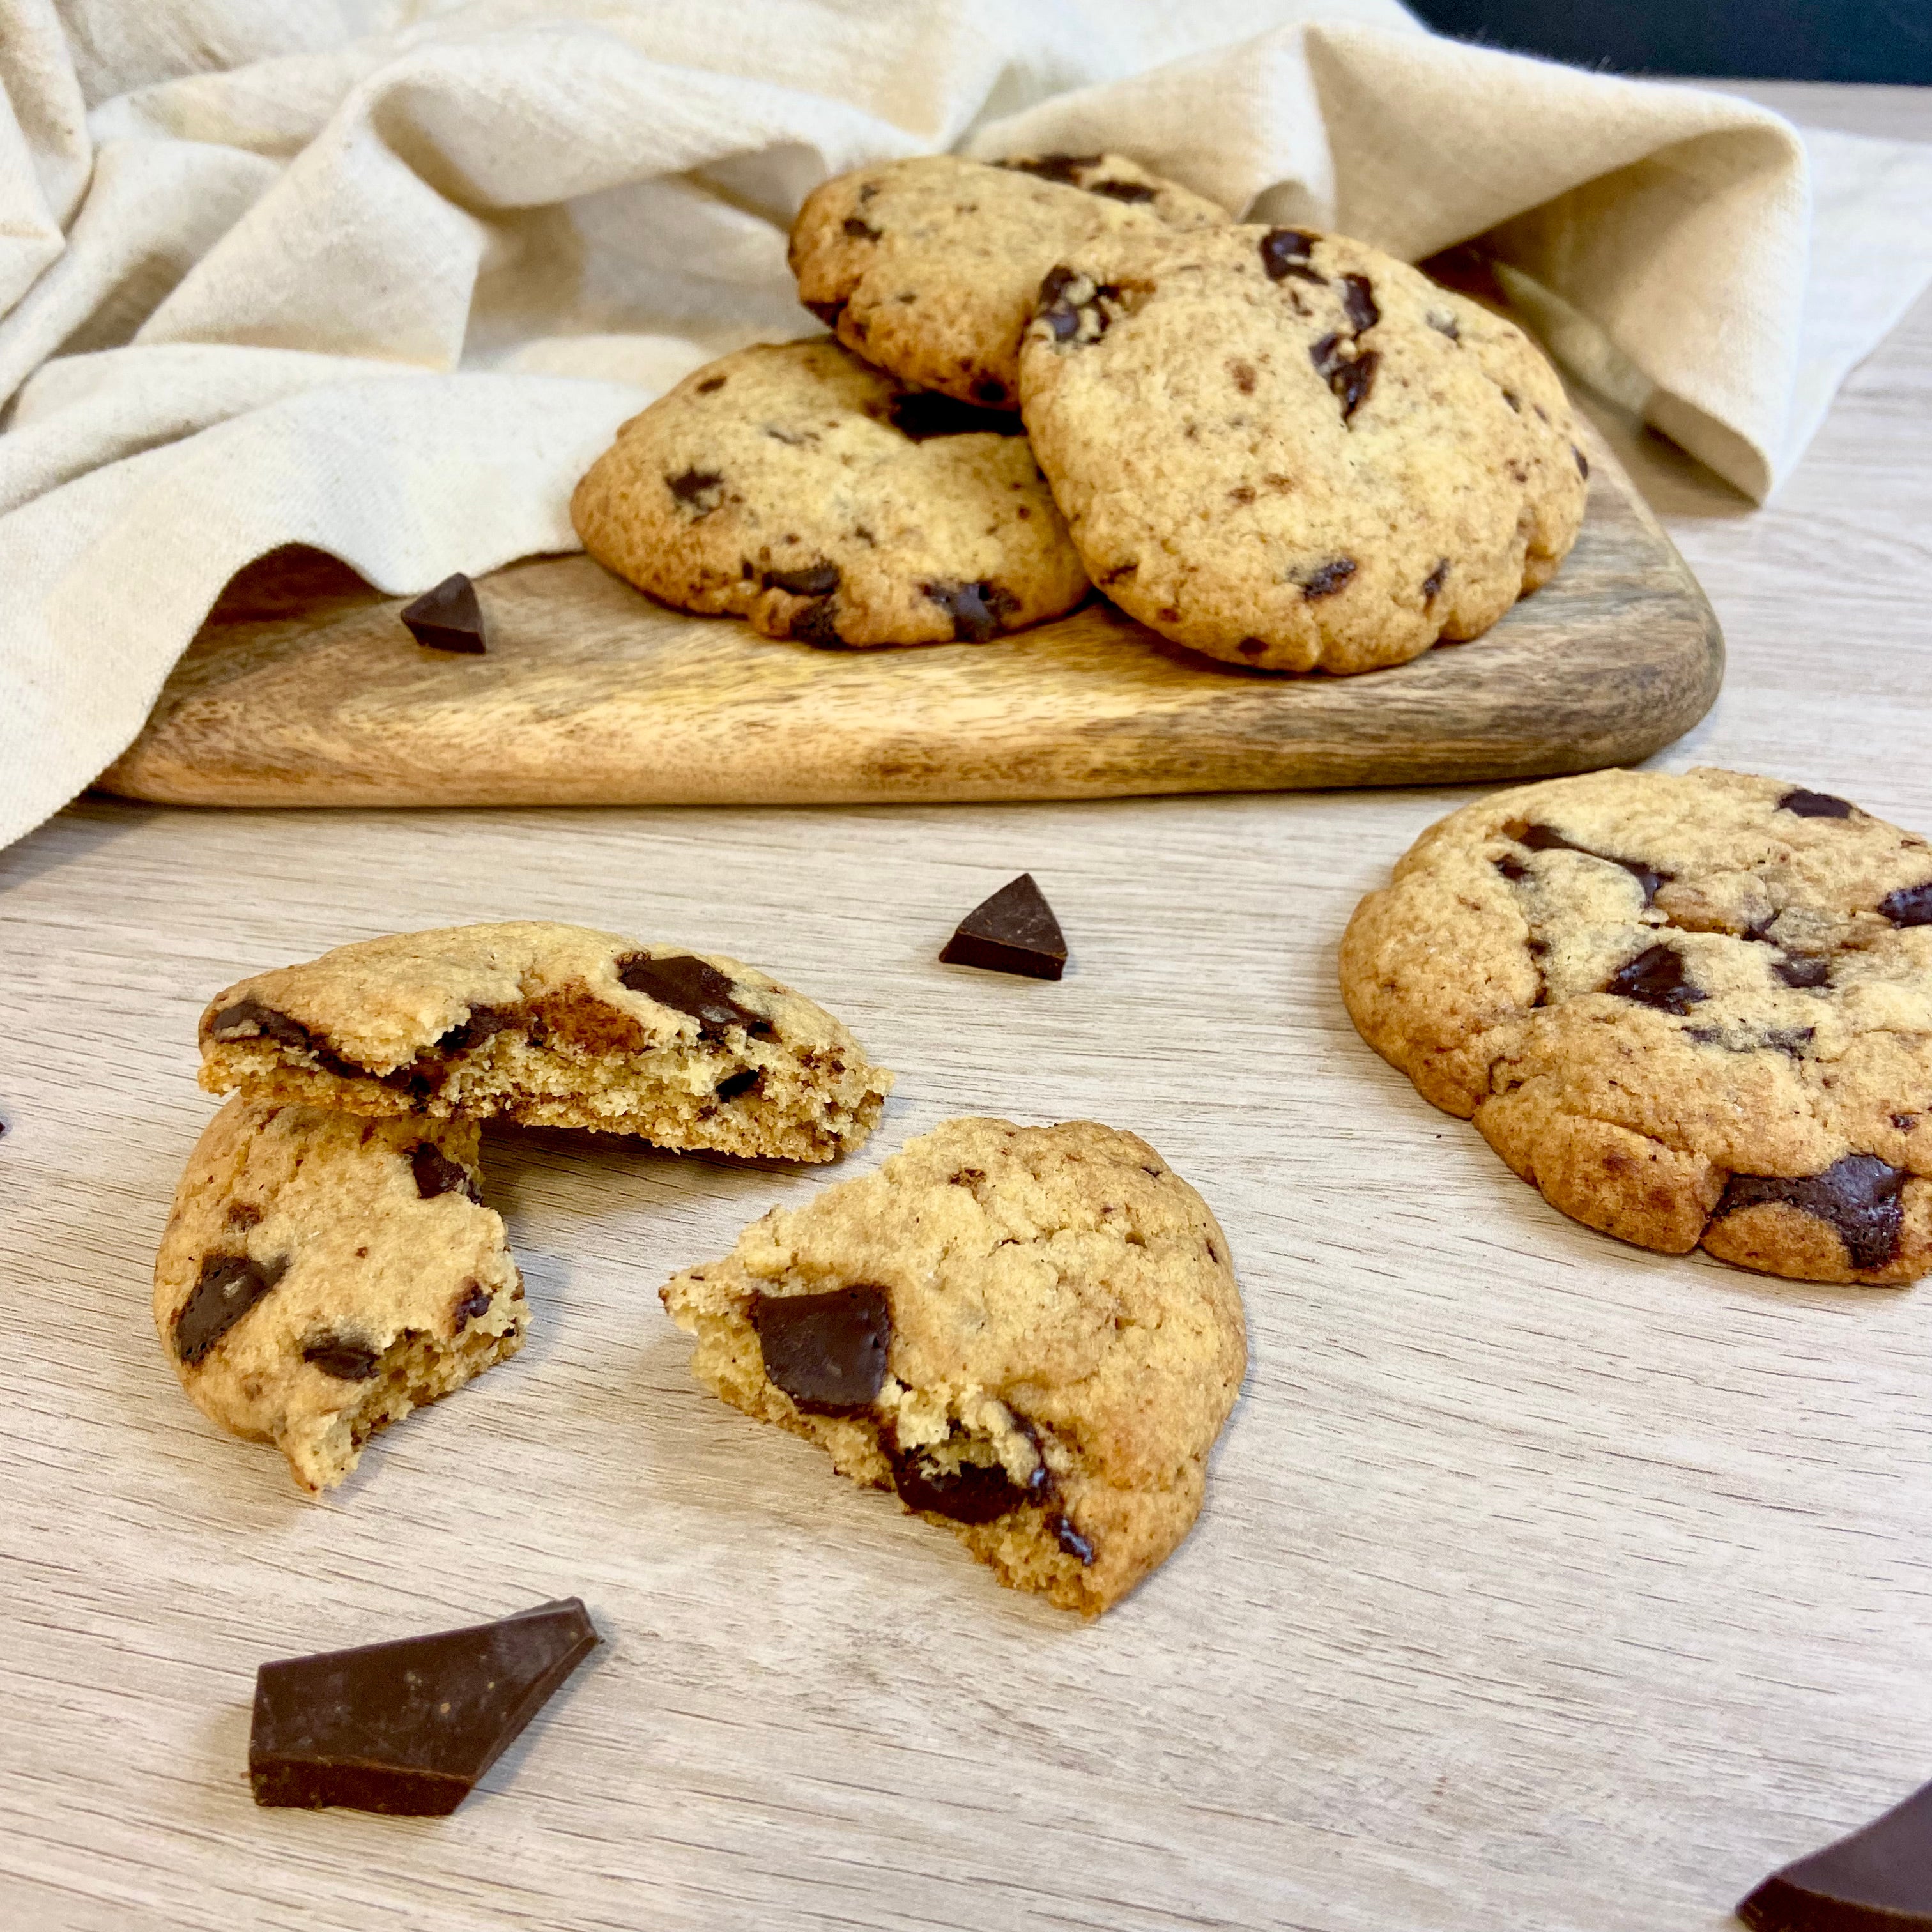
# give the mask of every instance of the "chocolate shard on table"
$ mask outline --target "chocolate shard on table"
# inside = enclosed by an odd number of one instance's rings
[[[1737,1916],[1755,1932],[1932,1932],[1932,1785],[1928,1785],[1868,1826],[1784,1868],[1756,1888],[1737,1908]]]
[[[259,1668],[249,1749],[249,1776],[257,1804],[315,1809],[334,1805],[392,1815],[445,1816],[452,1813],[600,1639],[581,1601],[575,1598],[548,1603],[494,1622],[375,1645],[267,1663]]]
[[[465,574],[454,573],[410,603],[400,613],[401,620],[419,644],[436,650],[466,654],[483,654],[487,649],[483,616],[473,583]]]
[[[982,902],[963,919],[939,956],[941,962],[964,964],[999,972],[1054,980],[1061,978],[1067,957],[1066,947],[1058,921],[1030,874],[1022,874]]]

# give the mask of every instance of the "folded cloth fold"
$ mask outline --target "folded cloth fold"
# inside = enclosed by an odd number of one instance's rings
[[[1762,500],[1797,460],[1842,379],[1932,277],[1932,148],[1808,134],[1736,97],[1590,74],[1436,38],[1388,0],[341,0],[303,9],[255,0],[0,0],[0,843],[30,830],[118,755],[230,574],[280,544],[313,543],[395,593],[574,542],[565,510],[572,484],[620,422],[700,360],[751,341],[811,333],[784,266],[786,228],[812,185],[861,162],[954,147],[974,155],[1114,149],[1258,220],[1335,227],[1413,260],[1479,236],[1502,283],[1576,374],[1642,413],[1748,494]]]

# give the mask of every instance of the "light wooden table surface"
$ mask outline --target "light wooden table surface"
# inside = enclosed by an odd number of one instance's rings
[[[1300,1927],[1334,1932],[1714,1932],[1756,1880],[1932,1776],[1932,1294],[1796,1287],[1625,1248],[1562,1220],[1357,1040],[1334,987],[1334,946],[1354,901],[1455,794],[1400,792],[915,810],[219,814],[86,802],[0,859],[0,1184],[8,1318],[0,1374],[0,1924],[11,1928]],[[194,1086],[194,1020],[206,995],[242,974],[391,928],[508,916],[556,917],[719,948],[772,967],[844,1015],[902,1079],[862,1166],[950,1114],[1098,1118],[1144,1133],[1209,1197],[1232,1238],[1252,1323],[1252,1365],[1192,1540],[1138,1595],[1093,1627],[1000,1588],[950,1540],[698,1391],[654,1291],[680,1265],[724,1251],[745,1220],[832,1178],[503,1135],[487,1154],[535,1307],[520,1359],[380,1442],[345,1491],[304,1502],[272,1453],[221,1436],[182,1396],[148,1324],[150,1262],[178,1171],[212,1104]],[[1722,616],[1732,670],[1714,714],[1658,761],[1770,770],[1932,829],[1932,301],[1853,377],[1802,470],[1758,514],[1653,437],[1623,443]],[[478,1619],[577,1592],[608,1642],[454,1819],[436,1822],[256,1810],[242,1775],[253,1671],[260,1659]],[[1058,986],[940,968],[933,955],[959,913],[1022,868],[1050,892],[1076,958]],[[1927,94],[1780,88],[1778,102],[1823,121],[1932,138]]]

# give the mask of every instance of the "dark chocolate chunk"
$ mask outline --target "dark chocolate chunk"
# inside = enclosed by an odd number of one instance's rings
[[[916,442],[933,437],[968,434],[992,434],[1006,436],[1023,434],[1024,423],[1018,413],[1010,410],[979,408],[937,392],[916,391],[901,394],[892,404],[890,415],[892,426]]]
[[[1118,296],[1118,289],[1111,285],[1095,286],[1079,272],[1062,265],[1053,268],[1042,280],[1035,314],[1046,322],[1054,340],[1066,341],[1084,337],[1090,341],[1106,334],[1109,318],[1100,304],[1102,297]],[[1086,286],[1091,292],[1078,298],[1069,292],[1076,286]]]
[[[1802,989],[1815,988],[1828,984],[1830,976],[1830,960],[1826,957],[1788,956],[1774,962],[1772,971],[1788,986]]]
[[[1586,481],[1590,473],[1590,466],[1587,458],[1580,448],[1573,445],[1573,454],[1580,476]]]
[[[1902,928],[1932,925],[1932,880],[1924,884],[1894,891],[1880,903],[1879,910],[1896,926]]]
[[[750,1304],[749,1317],[758,1335],[767,1378],[807,1412],[838,1414],[862,1412],[875,1400],[886,1372],[892,1332],[889,1296],[884,1287],[863,1283],[815,1294],[778,1297],[757,1295]]]
[[[1612,974],[1602,990],[1666,1012],[1682,1015],[1708,996],[1684,976],[1684,959],[1673,946],[1660,943],[1646,949]]]
[[[1380,320],[1380,310],[1373,296],[1372,283],[1368,277],[1353,273],[1342,275],[1343,307],[1358,336],[1375,326]]]
[[[1440,560],[1422,583],[1421,593],[1426,602],[1432,600],[1444,588],[1450,569],[1450,560],[1445,558]]]
[[[713,1090],[712,1098],[718,1102],[728,1102],[757,1088],[763,1077],[761,1070],[745,1066],[719,1080]]]
[[[258,1805],[316,1808],[335,1805],[393,1815],[443,1816],[451,1814],[599,1640],[580,1600],[548,1603],[496,1622],[356,1648],[267,1663],[259,1668],[249,1748],[249,1776]]]
[[[1270,279],[1278,282],[1292,275],[1318,286],[1325,286],[1325,279],[1310,264],[1310,251],[1317,236],[1298,230],[1276,228],[1269,230],[1258,244],[1264,271]]]
[[[924,595],[948,612],[953,620],[955,641],[985,643],[996,637],[1019,608],[1018,600],[994,580],[986,580],[976,583],[928,583],[921,586]]]
[[[842,574],[837,564],[823,561],[796,570],[788,571],[766,570],[762,577],[763,586],[796,596],[814,598],[826,597],[838,587]]]
[[[242,1253],[210,1254],[203,1258],[194,1288],[174,1319],[173,1335],[176,1356],[184,1366],[196,1366],[236,1324],[274,1288],[286,1269],[286,1258],[261,1263]]]
[[[483,654],[486,649],[484,620],[474,586],[468,576],[459,572],[450,576],[406,606],[400,614],[401,620],[420,644],[440,651],[466,654]]]
[[[1079,186],[1078,173],[1097,164],[1102,158],[1098,153],[1081,156],[1060,154],[1030,159],[1004,160],[994,164],[1015,171],[1024,172],[1043,179],[1072,186]]]
[[[639,953],[618,961],[616,970],[621,985],[698,1020],[704,1036],[715,1038],[733,1025],[742,1026],[752,1035],[768,1035],[772,1030],[771,1022],[735,1000],[736,982],[711,964],[692,956],[676,954],[658,958]]]
[[[1759,1885],[1736,1908],[1737,1916],[1754,1932],[1932,1932],[1932,1785],[1928,1785],[1863,1828],[1790,1865]]]
[[[1108,197],[1124,203],[1139,204],[1150,202],[1156,198],[1156,190],[1146,184],[1119,181],[1105,181],[1084,184],[1088,192]]]
[[[1907,1174],[1874,1155],[1858,1154],[1844,1156],[1820,1174],[1793,1178],[1734,1174],[1728,1179],[1714,1214],[1718,1220],[1744,1208],[1768,1203],[1784,1203],[1813,1215],[1834,1226],[1843,1240],[1852,1267],[1862,1270],[1881,1268],[1895,1257],[1903,1217],[1901,1192]]]
[[[1795,788],[1786,793],[1778,802],[1778,808],[1805,818],[1848,818],[1856,808],[1847,801],[1838,796],[1802,788]]]
[[[452,1313],[452,1334],[460,1334],[470,1320],[485,1313],[491,1304],[492,1294],[473,1277],[466,1279],[453,1306]]]
[[[1496,870],[1507,880],[1514,883],[1528,875],[1528,868],[1522,862],[1513,856],[1507,854],[1493,861]]]
[[[1652,902],[1660,885],[1673,876],[1660,869],[1579,845],[1550,826],[1539,824],[1516,824],[1504,826],[1504,834],[1533,850],[1553,850],[1570,851],[1618,866],[1629,873],[1640,885],[1646,906]]]
[[[349,1337],[332,1334],[321,1336],[303,1347],[303,1360],[332,1377],[344,1381],[368,1380],[376,1372],[379,1352]]]
[[[880,231],[872,227],[861,218],[854,215],[846,218],[842,224],[843,232],[849,238],[875,242],[880,238]]]
[[[1338,557],[1325,562],[1300,578],[1304,601],[1311,602],[1334,594],[1344,588],[1355,574],[1358,566],[1353,560]]]
[[[999,1462],[985,1463],[964,1461],[950,1466],[926,1448],[902,1452],[895,1445],[889,1449],[896,1492],[909,1508],[969,1525],[990,1522],[1036,1502],[1052,1484],[1043,1462],[1037,1465],[1033,1478],[1025,1489],[1014,1483]]]
[[[710,377],[696,384],[695,387],[697,393],[705,394],[714,393],[726,385],[728,378],[722,374]]]
[[[1341,404],[1342,419],[1346,422],[1370,393],[1379,358],[1378,352],[1369,351],[1352,356],[1342,352],[1342,335],[1334,332],[1318,340],[1309,350],[1311,362]]]
[[[473,1006],[465,1020],[441,1036],[435,1043],[435,1053],[449,1056],[468,1051],[518,1024],[520,1016],[514,1009]]]
[[[208,1023],[208,1036],[218,1042],[230,1042],[244,1038],[268,1037],[284,1044],[306,1049],[313,1045],[313,1036],[306,1027],[249,996],[214,1013]]]
[[[430,1198],[459,1190],[473,1201],[480,1200],[480,1192],[475,1178],[463,1165],[442,1154],[433,1143],[424,1142],[414,1147],[410,1156],[415,1181],[420,1198]]]
[[[1030,874],[1023,874],[999,890],[969,913],[961,922],[938,956],[941,962],[960,964],[1022,976],[1057,980],[1062,976],[1067,956],[1066,944],[1057,919]]]
[[[834,598],[827,595],[802,605],[793,615],[788,629],[790,638],[818,650],[841,650],[846,646],[836,627],[836,602]]]
[[[722,475],[693,468],[665,480],[671,494],[680,504],[694,510],[701,516],[716,508],[722,497]]]
[[[1094,1549],[1090,1540],[1079,1532],[1065,1514],[1056,1514],[1049,1520],[1049,1525],[1061,1550],[1088,1567],[1094,1561]]]

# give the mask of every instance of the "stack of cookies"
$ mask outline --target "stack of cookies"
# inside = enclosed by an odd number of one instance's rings
[[[1164,638],[1214,658],[1262,670],[1356,672],[1406,661],[1440,640],[1474,638],[1553,573],[1581,527],[1588,472],[1562,385],[1545,358],[1514,326],[1366,244],[1300,230],[1235,224],[1216,206],[1116,156],[1054,156],[983,164],[944,155],[879,164],[826,182],[806,201],[790,238],[801,298],[836,335],[745,350],[699,370],[623,428],[575,491],[572,518],[589,553],[642,590],[687,610],[745,616],[764,634],[828,647],[987,640],[1070,610],[1094,586]]]

